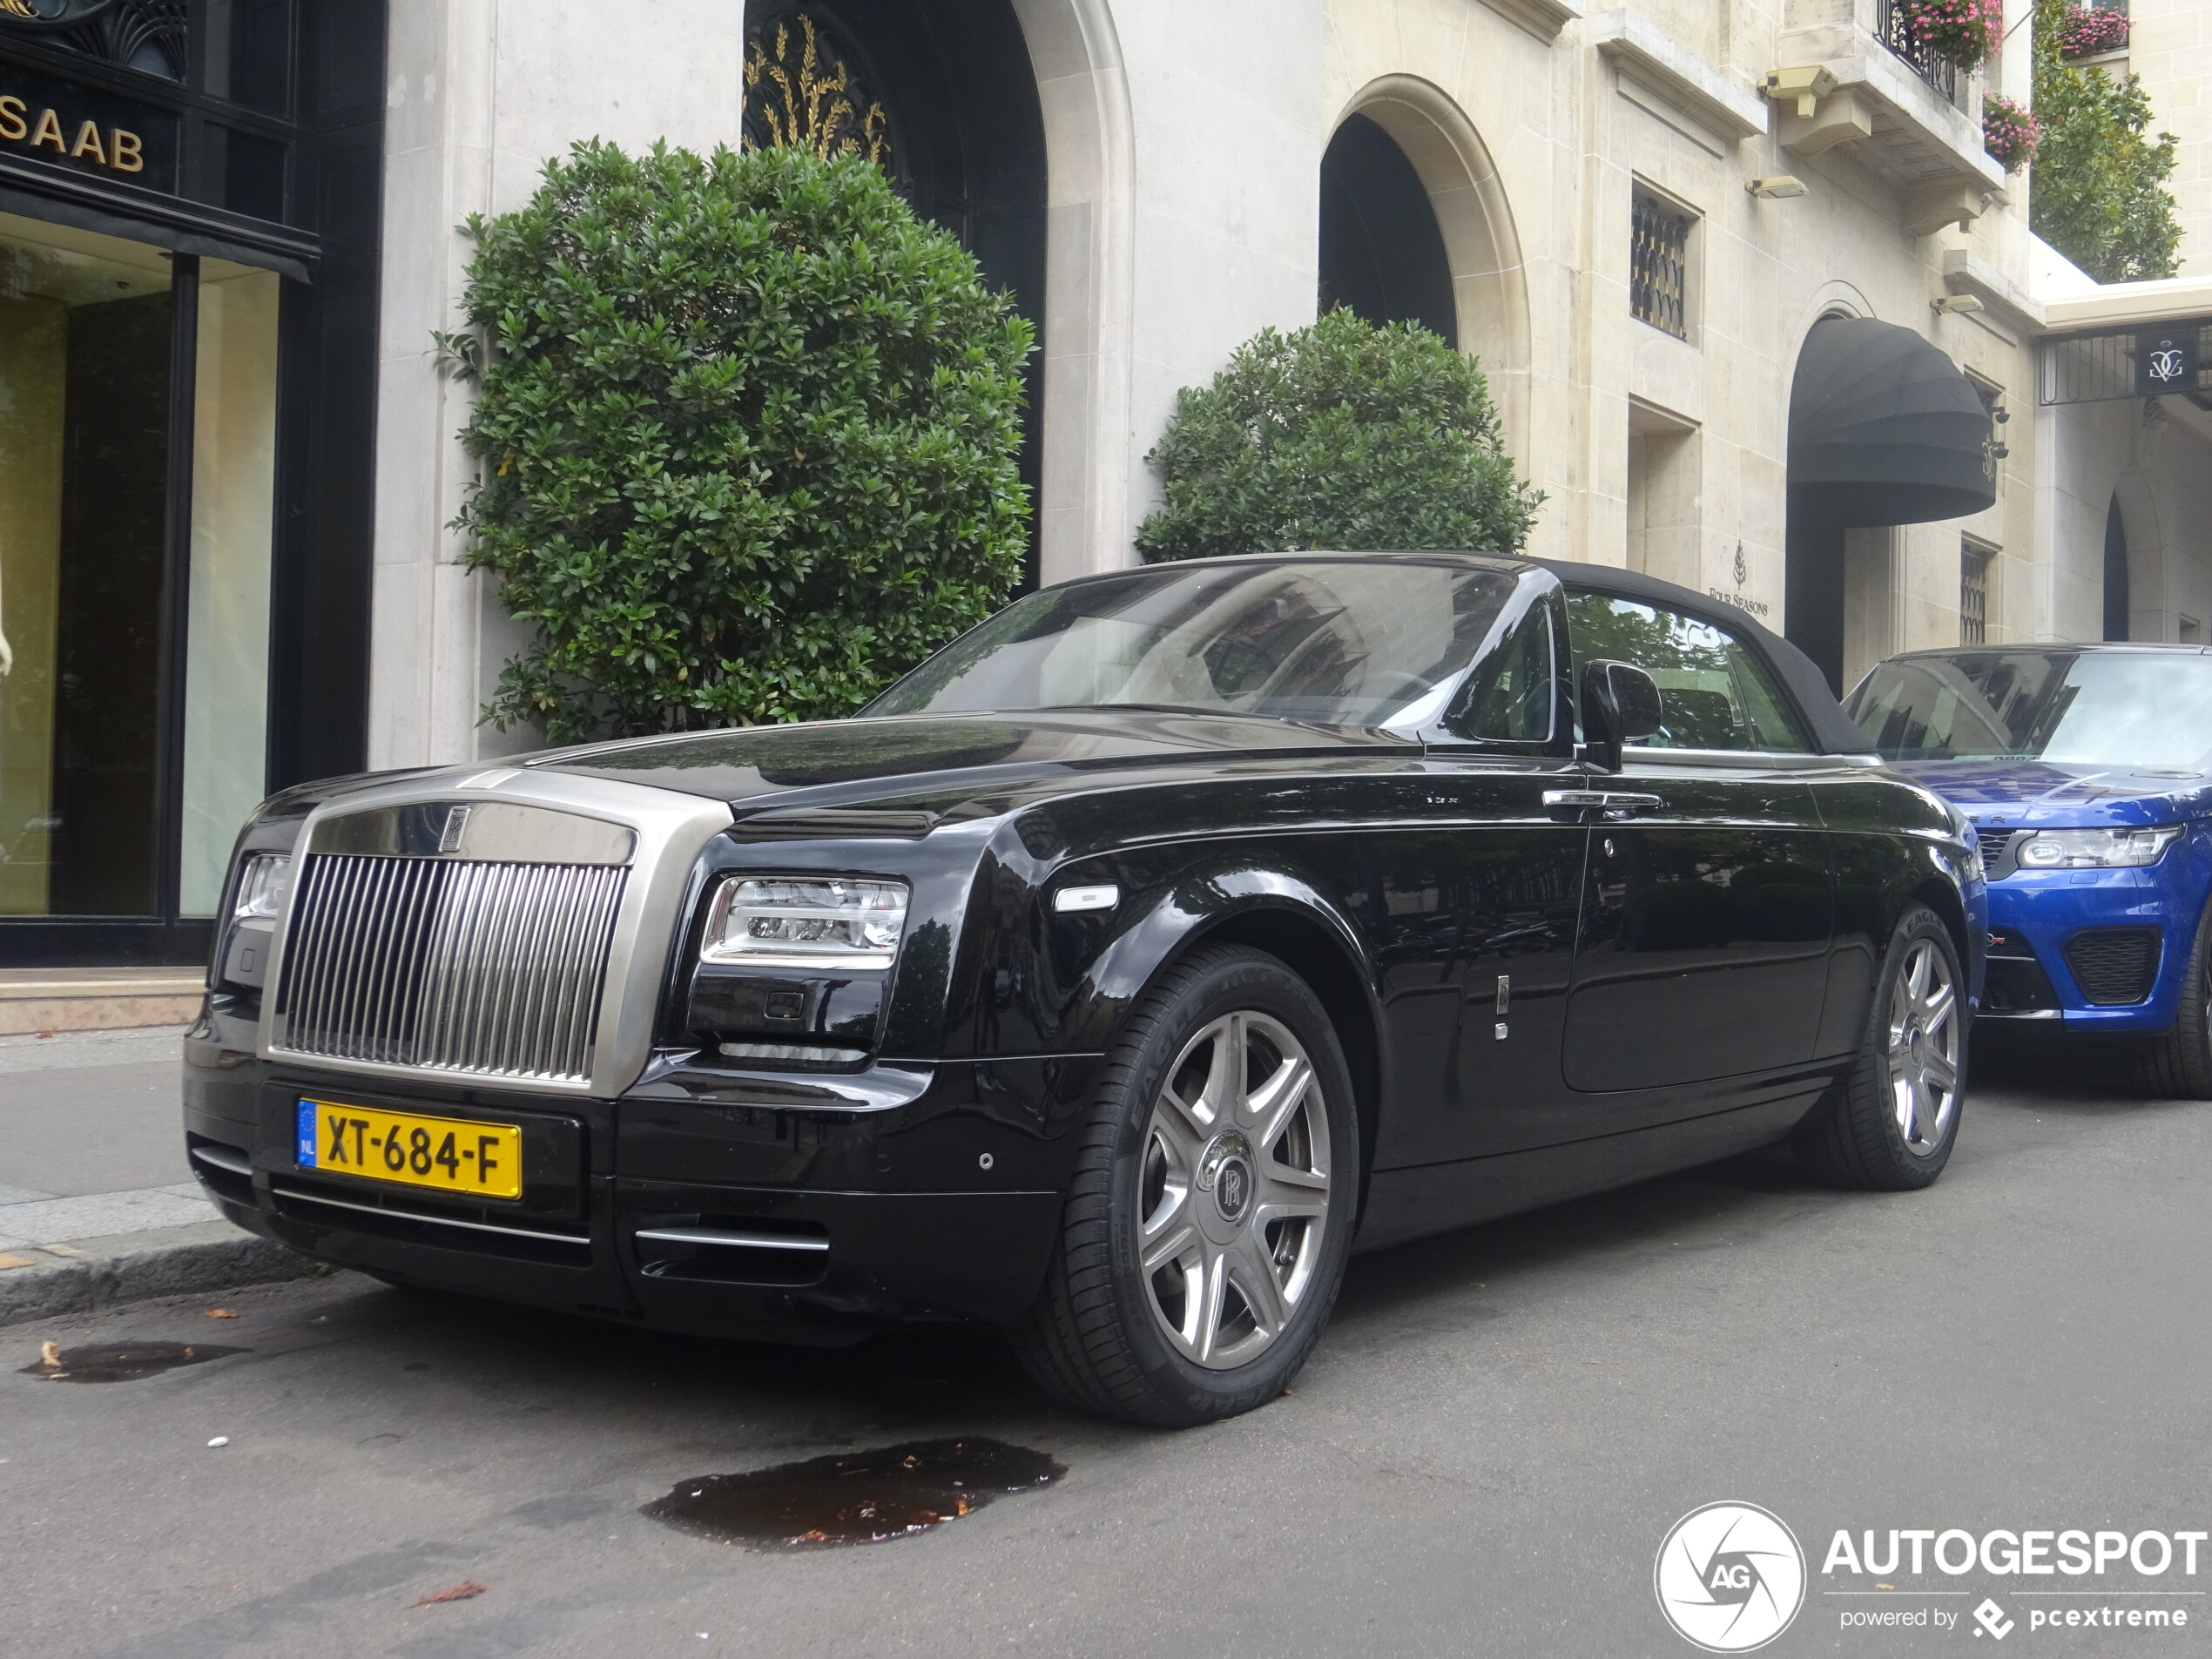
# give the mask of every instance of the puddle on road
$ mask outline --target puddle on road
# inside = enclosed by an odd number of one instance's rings
[[[767,1550],[866,1544],[914,1535],[973,1512],[1000,1495],[1038,1489],[1066,1474],[1066,1467],[1042,1453],[986,1438],[912,1442],[844,1456],[827,1456],[737,1474],[705,1476],[680,1482],[664,1497],[644,1507],[642,1513],[684,1530]]]
[[[146,1341],[130,1341],[106,1345],[81,1345],[65,1349],[46,1343],[38,1361],[21,1368],[22,1373],[51,1380],[84,1383],[106,1383],[136,1379],[249,1350],[218,1345]]]

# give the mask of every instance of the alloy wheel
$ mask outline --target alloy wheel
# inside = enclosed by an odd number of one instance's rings
[[[1312,1288],[1326,1224],[1332,1173],[1328,1124],[1323,1097],[1310,1056],[1286,1025],[1266,1015],[1240,1010],[1217,1018],[1195,1035],[1179,1054],[1152,1109],[1144,1142],[1136,1243],[1148,1300],[1161,1329],[1178,1352],[1202,1366],[1223,1371],[1248,1363],[1278,1340]]]
[[[1959,1109],[1960,1030],[1955,977],[1948,959],[1934,941],[1924,937],[1912,942],[1898,970],[1892,994],[1888,1037],[1888,1062],[1894,1120],[1906,1149],[1916,1157],[1927,1157],[1941,1144]]]

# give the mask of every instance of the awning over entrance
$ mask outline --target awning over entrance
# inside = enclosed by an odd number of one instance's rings
[[[1791,511],[1841,528],[1912,523],[1959,517],[1985,510],[1995,502],[1992,419],[1979,394],[1941,351],[1908,328],[1869,319],[1829,319],[1815,325],[1802,350],[1794,379],[1790,416],[1788,470]]]

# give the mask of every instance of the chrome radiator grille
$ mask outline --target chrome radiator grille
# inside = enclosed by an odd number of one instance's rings
[[[275,1008],[280,1024],[273,1048],[300,1055],[440,1070],[563,1082],[589,1081],[598,1001],[626,869],[614,866],[455,861],[432,858],[316,854],[307,858],[291,916]]]

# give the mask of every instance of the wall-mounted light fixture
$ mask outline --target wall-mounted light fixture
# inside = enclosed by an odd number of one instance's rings
[[[1811,65],[1768,71],[1763,80],[1763,89],[1770,100],[1794,103],[1797,115],[1808,121],[1815,116],[1817,100],[1833,91],[1839,83],[1834,72],[1824,66]]]
[[[1803,197],[1808,193],[1806,185],[1797,177],[1784,174],[1752,179],[1746,185],[1747,192],[1756,198],[1764,199],[1782,199]]]
[[[1966,314],[1979,313],[1986,309],[1984,303],[1979,297],[1971,293],[1946,294],[1932,303],[1932,309],[1939,314]]]

